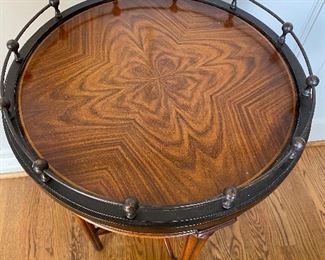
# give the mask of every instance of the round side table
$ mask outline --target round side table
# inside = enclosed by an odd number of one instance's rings
[[[295,34],[291,23],[285,22],[270,10],[256,2],[251,0],[282,23],[282,34],[278,35],[256,18],[237,7],[237,2],[178,0],[154,0],[85,1],[61,13],[59,1],[51,0],[22,30],[18,36],[6,44],[9,50],[2,70],[0,102],[6,135],[17,158],[28,174],[54,199],[75,213],[95,247],[99,251],[103,246],[98,236],[109,232],[163,239],[171,258],[176,258],[167,238],[178,236],[188,236],[181,259],[196,259],[208,238],[217,230],[233,223],[239,215],[269,195],[286,177],[299,159],[308,138],[315,102],[314,89],[320,80],[313,74],[307,56]],[[43,26],[20,48],[19,39],[31,23],[48,8],[54,8],[55,16]],[[289,35],[293,36],[304,54],[309,72],[308,77],[285,42]],[[7,71],[9,56],[14,55],[15,59]]]

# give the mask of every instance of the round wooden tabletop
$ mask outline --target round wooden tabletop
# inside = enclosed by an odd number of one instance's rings
[[[18,97],[20,120],[28,141],[41,157],[47,160],[55,173],[71,184],[89,192],[121,203],[128,197],[136,197],[142,204],[158,206],[186,204],[213,198],[222,192],[226,186],[243,186],[264,172],[274,161],[288,141],[295,124],[297,99],[294,81],[286,63],[273,45],[256,29],[241,19],[213,6],[190,0],[174,2],[170,0],[155,1],[151,0],[124,0],[113,3],[106,3],[87,10],[71,18],[48,35],[40,44],[29,59],[20,82]]]

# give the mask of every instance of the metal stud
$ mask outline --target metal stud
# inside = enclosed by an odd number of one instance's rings
[[[51,178],[44,173],[43,172],[40,176],[41,180],[43,183],[47,183],[50,179]]]
[[[0,110],[2,110],[6,108],[7,110],[10,106],[10,102],[8,98],[4,97],[0,97]]]
[[[49,166],[47,161],[42,159],[36,159],[38,160],[34,161],[32,167],[35,172],[40,175],[41,181],[45,183],[49,181],[50,179],[44,172],[44,170],[48,169]]]
[[[18,62],[19,62],[23,59],[21,59],[18,49],[19,51],[19,45],[18,41],[17,41],[13,39],[12,39],[7,42],[7,48],[14,53],[15,57],[15,61]]]
[[[236,10],[237,8],[237,0],[233,0],[230,6],[230,7],[232,10]]]
[[[126,213],[126,217],[129,219],[134,219],[136,216],[136,212],[139,207],[139,203],[137,199],[133,198],[127,198],[124,203],[123,208],[124,212]]]
[[[222,204],[223,208],[225,209],[229,209],[233,207],[233,203],[237,196],[238,192],[237,188],[232,186],[230,187],[226,187],[223,193],[224,194],[224,198]]]
[[[289,157],[289,159],[293,160],[293,159],[297,157],[300,152],[304,149],[306,142],[302,137],[294,137],[293,139],[292,146]]]
[[[283,31],[282,35],[278,38],[278,42],[282,45],[285,43],[286,37],[287,34],[292,32],[293,30],[293,24],[289,22],[287,22],[282,25],[282,31]]]
[[[58,0],[49,0],[50,7],[51,5],[55,10],[55,17],[57,18],[61,18],[62,16],[61,11],[60,13],[59,7],[60,1]]]
[[[315,75],[311,75],[306,78],[306,88],[304,92],[303,91],[303,95],[308,97],[311,96],[312,93],[312,89],[315,87],[319,85],[320,81],[320,79]]]

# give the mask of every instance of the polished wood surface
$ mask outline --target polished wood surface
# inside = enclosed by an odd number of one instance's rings
[[[207,241],[199,258],[203,260],[222,259],[238,259],[317,260],[324,259],[325,235],[325,146],[307,148],[297,166],[292,173],[277,190],[262,202],[239,217],[236,223],[216,232]],[[101,252],[95,250],[71,212],[56,203],[37,187],[30,178],[24,177],[15,179],[0,180],[0,260],[23,259],[55,259],[59,260],[66,259],[84,260],[88,259],[105,260],[109,259],[116,260],[124,259],[133,260],[170,260],[162,239],[131,238],[113,233],[101,236],[104,248]],[[180,256],[186,238],[171,239],[172,246],[176,255]]]
[[[55,172],[71,183],[91,192],[122,203],[128,196],[136,197],[142,204],[163,205],[190,203],[212,198],[221,193],[227,185],[244,185],[270,166],[288,141],[295,122],[296,100],[295,85],[286,63],[264,36],[244,21],[214,7],[190,0],[178,1],[170,8],[172,1],[122,0],[116,5],[107,3],[84,12],[66,22],[48,36],[35,51],[27,65],[20,83],[19,102],[19,112],[25,134],[40,156],[48,161]]]

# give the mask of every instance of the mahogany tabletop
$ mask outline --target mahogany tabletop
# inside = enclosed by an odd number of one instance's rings
[[[67,20],[45,38],[33,53],[25,67],[20,83],[18,96],[20,120],[26,137],[39,156],[47,160],[54,172],[72,185],[98,196],[122,203],[127,197],[136,197],[142,204],[155,206],[188,204],[210,199],[221,193],[226,186],[243,186],[261,174],[272,164],[289,140],[295,125],[297,100],[294,80],[284,59],[266,37],[245,21],[213,6],[190,0],[177,1],[177,5],[171,5],[171,1],[136,0],[132,1],[120,0],[118,6],[111,2],[91,8]]]

